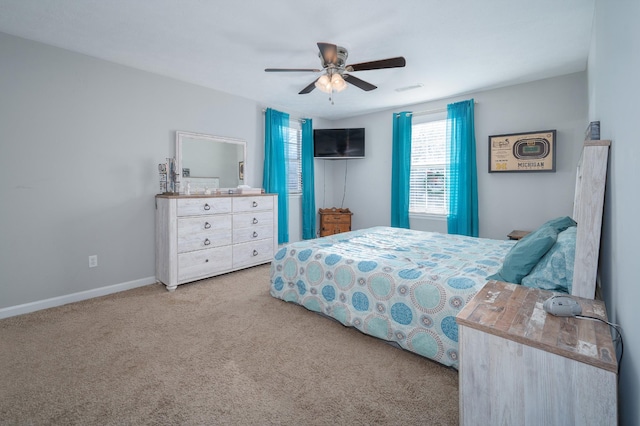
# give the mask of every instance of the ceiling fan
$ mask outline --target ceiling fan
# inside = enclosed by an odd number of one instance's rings
[[[368,91],[375,90],[377,86],[360,79],[350,74],[351,72],[391,68],[404,67],[406,62],[404,57],[397,57],[361,63],[346,65],[346,60],[348,56],[348,52],[346,48],[329,43],[324,43],[318,42],[319,54],[321,61],[322,69],[284,68],[266,68],[264,72],[323,72],[323,74],[299,92],[299,94],[308,94],[316,88],[326,93],[339,92],[346,88],[346,83],[349,83],[363,90]]]

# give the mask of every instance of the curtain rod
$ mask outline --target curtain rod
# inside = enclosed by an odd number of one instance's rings
[[[292,117],[291,114],[289,118],[302,123],[306,122],[306,120],[302,118]],[[262,110],[263,115],[266,111],[266,109],[262,109]]]
[[[410,115],[415,116],[425,115],[438,113],[445,112],[447,111],[447,107],[443,107],[441,108],[433,109],[414,112],[409,112]],[[476,101],[474,101],[474,105],[476,105],[479,103]],[[399,113],[396,113],[396,116],[399,116]]]

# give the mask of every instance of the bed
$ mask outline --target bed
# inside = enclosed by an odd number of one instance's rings
[[[374,227],[287,245],[275,254],[271,267],[271,295],[282,300],[299,304],[310,310],[330,316],[346,326],[354,327],[367,334],[395,343],[401,347],[449,366],[458,367],[456,314],[486,282],[487,277],[498,271],[505,256],[516,242],[475,238],[386,227]]]
[[[594,299],[609,141],[591,141],[585,144],[578,168],[573,216],[557,218],[546,222],[528,236],[519,241],[485,239],[388,227],[374,227],[286,245],[277,251],[271,265],[270,293],[273,297],[301,305],[309,310],[331,317],[341,323],[453,368],[458,369],[458,331],[455,316],[491,278]]]

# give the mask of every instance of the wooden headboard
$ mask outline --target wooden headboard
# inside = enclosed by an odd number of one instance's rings
[[[572,291],[572,295],[590,299],[594,299],[595,295],[602,223],[608,156],[611,141],[605,140],[585,141],[577,170],[574,204],[573,218],[577,223],[576,247]]]

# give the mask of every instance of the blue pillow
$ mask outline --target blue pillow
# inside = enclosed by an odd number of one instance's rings
[[[521,282],[524,286],[560,292],[571,293],[575,255],[577,227],[570,227],[558,234],[557,242],[553,246],[541,259],[535,267],[531,270],[530,274],[523,278]]]
[[[520,284],[522,279],[529,274],[539,261],[555,243],[557,238],[558,233],[554,227],[549,225],[545,224],[516,243],[507,254],[500,270],[495,274],[486,278],[517,284]]]
[[[543,224],[542,227],[547,226],[551,226],[559,233],[571,227],[575,227],[577,224],[573,219],[568,216],[560,217],[548,221]]]

